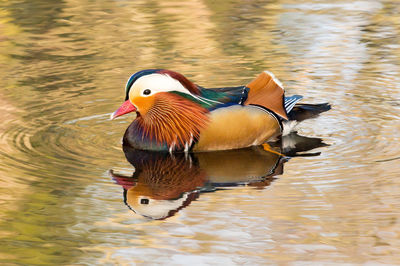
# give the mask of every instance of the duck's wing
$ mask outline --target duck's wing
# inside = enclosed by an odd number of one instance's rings
[[[281,83],[272,73],[268,71],[264,71],[256,78],[245,86],[249,88],[247,99],[244,103],[246,105],[257,105],[268,109],[272,111],[287,121],[288,118],[284,103],[285,99],[283,87]]]
[[[208,104],[208,108],[210,111],[223,107],[236,104],[242,104],[246,101],[249,92],[249,88],[245,86],[240,86],[236,87],[215,88],[207,89],[202,88],[202,97],[206,99],[214,100],[216,102],[210,102],[213,104]],[[284,97],[284,109],[288,115],[296,105],[304,97],[300,95],[293,95],[288,97]]]
[[[219,108],[228,106],[232,105],[241,104],[242,99],[244,95],[247,95],[247,91],[245,86],[238,86],[236,87],[210,88],[201,88],[201,97],[208,103],[202,106],[211,111]]]
[[[172,92],[198,104],[202,107],[210,111],[223,107],[240,104],[244,94],[247,94],[248,89],[244,86],[233,87],[213,88],[204,88],[196,85],[200,92],[200,94],[198,95],[179,92],[176,91]]]
[[[246,105],[256,105],[268,109],[287,121],[288,117],[287,114],[302,97],[297,95],[285,98],[283,86],[277,78],[270,72],[264,71],[256,78],[251,82],[245,86],[206,89],[199,86],[201,93],[198,97],[202,99],[207,103],[202,107],[212,110],[231,105],[239,104]]]
[[[304,97],[300,95],[292,95],[294,96],[286,97],[285,96],[284,102],[284,106],[287,114],[289,114],[296,104],[299,101]]]
[[[288,120],[288,114],[303,97],[299,95],[294,95],[289,97],[285,97],[285,92],[281,83],[270,71],[264,71],[256,78],[251,82],[245,86],[228,87],[218,88],[204,88],[197,85],[200,90],[200,94],[198,97],[202,106],[211,111],[219,108],[237,104],[246,105],[255,105],[266,108],[285,120]]]
[[[295,104],[288,115],[289,116],[289,120],[295,120],[298,122],[300,122],[307,119],[313,118],[319,115],[320,113],[325,112],[331,109],[331,105],[328,103],[323,103],[319,104]]]

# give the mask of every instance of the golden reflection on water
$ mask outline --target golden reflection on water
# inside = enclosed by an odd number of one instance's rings
[[[399,131],[400,81],[400,10],[397,1],[352,1],[342,2],[316,1],[230,1],[218,2],[205,0],[175,1],[30,1],[2,1],[0,5],[0,218],[0,263],[39,264],[166,263],[184,264],[189,262],[230,264],[306,263],[399,263],[400,235]],[[141,69],[163,67],[183,73],[200,85],[212,87],[245,84],[265,68],[273,72],[284,82],[288,94],[302,94],[308,102],[331,102],[333,109],[314,120],[303,122],[299,127],[299,134],[324,138],[331,146],[317,149],[319,157],[295,157],[285,164],[285,171],[269,186],[261,190],[248,186],[205,193],[170,218],[160,221],[150,220],[134,214],[123,205],[120,186],[108,174],[109,168],[132,174],[132,167],[125,159],[119,142],[132,117],[110,122],[107,117],[123,99],[123,87],[130,74]]]

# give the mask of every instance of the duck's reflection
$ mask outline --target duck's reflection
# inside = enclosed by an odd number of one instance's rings
[[[272,147],[268,145],[236,150],[183,154],[174,154],[136,150],[129,147],[123,147],[126,158],[135,167],[135,171],[131,177],[119,175],[111,171],[111,174],[116,182],[123,187],[123,193],[124,201],[131,210],[143,216],[155,219],[164,219],[173,215],[181,209],[187,206],[203,192],[210,192],[227,187],[245,185],[256,186],[261,188],[270,185],[275,176],[283,173],[283,165],[289,158],[280,153],[284,152],[285,155],[298,156],[298,152],[303,152],[326,145],[320,139],[302,137],[296,134],[292,134],[282,139],[280,143]],[[303,153],[302,156],[314,156],[320,153]]]

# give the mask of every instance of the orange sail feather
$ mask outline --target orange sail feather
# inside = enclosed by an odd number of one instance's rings
[[[287,120],[288,119],[286,111],[284,107],[284,90],[281,84],[278,79],[276,79],[274,75],[267,71],[263,71],[257,78],[250,82],[247,86],[249,89],[247,100],[245,101],[245,105],[251,105],[249,104],[258,105],[264,107],[272,111]]]

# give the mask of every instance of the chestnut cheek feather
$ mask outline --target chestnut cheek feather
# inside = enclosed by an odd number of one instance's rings
[[[169,146],[173,146],[178,149],[182,149],[192,141],[198,138],[201,130],[207,124],[208,120],[207,114],[208,110],[191,101],[180,96],[168,93],[158,93],[154,103],[145,115],[139,110],[143,116],[138,119],[138,124],[142,129],[143,134],[150,139],[154,139],[159,143],[165,143]]]

